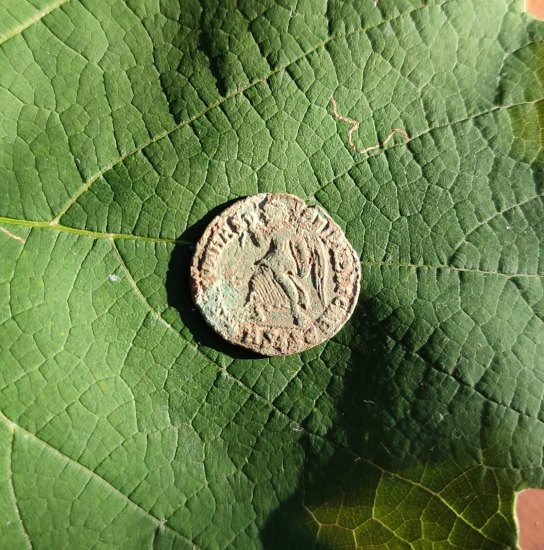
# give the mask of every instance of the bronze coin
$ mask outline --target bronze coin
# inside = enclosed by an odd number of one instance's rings
[[[352,314],[359,294],[361,269],[359,259],[341,229],[320,206],[307,206],[304,201],[293,195],[264,193],[242,199],[227,208],[211,222],[198,242],[191,267],[191,278],[193,299],[208,323],[226,340],[264,355],[287,355],[303,351],[328,339],[338,332]]]

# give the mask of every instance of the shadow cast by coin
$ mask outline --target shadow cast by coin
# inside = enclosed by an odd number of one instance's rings
[[[192,299],[190,281],[190,267],[196,244],[209,223],[226,208],[239,199],[233,199],[211,210],[207,215],[184,231],[180,236],[178,240],[185,244],[179,244],[174,247],[169,264],[166,279],[166,286],[168,305],[178,311],[183,323],[191,333],[196,343],[200,346],[208,347],[235,359],[255,360],[263,357],[251,351],[231,344],[220,336],[208,325]]]
[[[318,541],[318,533],[329,529],[328,525],[319,525],[316,520],[321,519],[326,508],[337,509],[364,494],[372,491],[375,476],[366,463],[357,460],[359,455],[368,456],[382,463],[391,458],[380,444],[385,437],[387,427],[382,411],[388,398],[388,376],[383,334],[372,320],[369,306],[362,299],[344,330],[352,335],[353,348],[349,358],[342,360],[343,365],[330,363],[330,368],[343,374],[343,389],[335,406],[334,421],[328,434],[319,437],[308,432],[302,434],[300,443],[304,453],[304,469],[300,475],[299,484],[292,496],[282,502],[270,515],[260,532],[261,541],[265,550],[309,548],[320,550],[331,550],[344,544],[348,549],[353,539],[349,530],[338,529]],[[353,491],[356,495],[347,494],[346,490],[355,479],[358,486]],[[344,344],[346,334],[340,333],[334,339]],[[348,540],[342,540],[342,535],[347,535]]]
[[[325,435],[302,434],[300,444],[305,457],[297,488],[269,515],[260,532],[261,543],[266,550],[353,548],[371,539],[372,531],[368,529],[365,540],[365,525],[372,522],[379,486],[383,495],[389,491],[389,496],[380,503],[382,513],[387,506],[393,511],[398,502],[414,491],[421,490],[423,499],[432,491],[419,482],[424,476],[446,486],[460,478],[462,472],[472,472],[471,482],[459,487],[459,498],[473,499],[475,493],[485,494],[489,471],[482,463],[481,433],[492,447],[489,453],[509,448],[508,420],[501,420],[493,430],[484,408],[478,413],[479,397],[440,372],[437,366],[414,355],[392,340],[389,320],[378,321],[379,300],[363,298],[345,329],[346,337],[341,333],[334,338],[345,345],[349,340],[351,355],[345,361],[342,391],[337,401],[331,427]],[[498,521],[489,536],[501,538],[500,532],[513,526]],[[329,368],[337,369],[333,356]],[[374,525],[374,534],[380,530],[381,525]],[[480,508],[485,500],[475,500]],[[360,539],[353,538],[356,531],[360,532]]]

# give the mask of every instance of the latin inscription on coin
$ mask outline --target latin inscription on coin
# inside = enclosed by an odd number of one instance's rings
[[[317,206],[309,207],[298,197],[287,194],[259,194],[238,201],[214,219],[206,229],[198,243],[191,267],[193,299],[209,324],[222,336],[229,341],[264,355],[286,355],[299,352],[314,346],[333,336],[351,316],[357,301],[360,283],[360,264],[356,254],[340,228],[324,210]]]

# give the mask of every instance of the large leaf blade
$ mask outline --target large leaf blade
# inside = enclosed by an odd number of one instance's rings
[[[464,549],[513,544],[512,492],[527,483],[542,484],[542,137],[541,25],[524,18],[517,3],[358,3],[346,2],[219,6],[71,2],[19,17],[20,33],[9,31],[0,47],[0,91],[3,100],[2,225],[2,351],[3,475],[13,488],[1,494],[11,544],[116,544],[129,535],[137,546],[253,547],[290,545],[423,547],[432,541]],[[363,261],[362,302],[350,325],[330,342],[293,358],[255,359],[218,342],[191,309],[185,270],[198,229],[190,227],[223,202],[251,192],[287,190],[323,204],[346,230]],[[384,139],[395,125],[411,133],[369,156],[350,151],[346,125],[333,116],[329,97],[334,96],[343,115],[363,122],[355,138],[362,148]],[[44,480],[37,496],[31,491],[37,471]],[[55,518],[52,527],[44,526],[44,516]]]

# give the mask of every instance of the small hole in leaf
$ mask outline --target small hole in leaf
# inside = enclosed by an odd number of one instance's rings
[[[536,18],[544,20],[544,0],[525,0],[525,11]]]
[[[518,544],[521,550],[537,550],[543,548],[544,540],[544,489],[527,489],[517,494],[516,501],[516,515],[518,524],[519,538]]]

